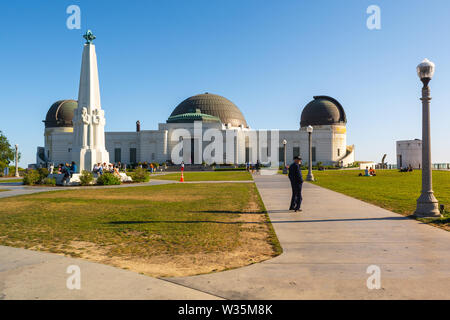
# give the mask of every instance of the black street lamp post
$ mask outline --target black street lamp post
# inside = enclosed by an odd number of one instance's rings
[[[314,181],[314,177],[312,171],[312,136],[313,128],[310,124],[306,129],[307,133],[308,131],[309,150],[308,172],[308,174],[306,180],[309,181]]]
[[[417,206],[414,214],[419,217],[426,217],[437,218],[441,217],[439,210],[438,202],[434,195],[432,188],[431,150],[430,135],[430,99],[431,101],[429,83],[434,75],[435,67],[434,63],[426,59],[417,66],[417,72],[419,77],[423,83],[422,94],[422,176],[422,189],[420,197],[417,200]]]

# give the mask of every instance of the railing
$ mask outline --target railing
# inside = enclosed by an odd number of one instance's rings
[[[436,164],[432,164],[432,169],[435,170],[450,170],[450,163],[434,163]],[[396,164],[387,164],[385,168],[386,169],[398,169]],[[377,169],[381,169],[381,166],[377,164],[376,167]]]
[[[432,164],[432,169],[437,170],[450,170],[450,163],[434,163],[436,164]]]

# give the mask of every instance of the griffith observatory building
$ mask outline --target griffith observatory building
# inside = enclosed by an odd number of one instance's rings
[[[95,46],[91,41],[96,38],[88,31],[84,37],[88,41],[84,44],[78,100],[60,100],[51,105],[45,118],[44,147],[38,147],[36,164],[63,163],[74,161],[79,164],[80,170],[92,170],[94,164],[100,162],[123,163],[130,164],[173,161],[176,165],[182,161],[187,164],[193,163],[242,164],[247,162],[254,163],[258,160],[264,164],[270,162],[270,155],[277,154],[280,165],[284,160],[284,142],[286,146],[286,160],[288,164],[295,156],[301,156],[307,163],[309,155],[307,126],[312,126],[312,163],[321,162],[325,165],[333,165],[346,166],[354,162],[354,146],[347,145],[346,132],[347,118],[343,107],[336,99],[326,96],[316,96],[303,109],[299,117],[299,128],[292,130],[277,130],[277,135],[271,130],[255,130],[250,128],[249,124],[237,105],[225,97],[210,93],[198,94],[187,98],[175,107],[164,123],[160,123],[155,130],[141,130],[139,121],[136,122],[136,130],[132,132],[114,132],[104,131],[108,110],[104,111],[101,106],[99,84]],[[212,159],[204,158],[203,152],[214,139],[204,139],[209,129],[215,129],[223,134],[223,150]],[[174,135],[180,128],[187,136]],[[180,157],[177,161],[173,159],[174,152]],[[183,150],[178,150],[181,144]]]

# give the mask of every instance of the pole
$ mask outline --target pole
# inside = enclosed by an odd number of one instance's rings
[[[16,143],[15,148],[15,177],[19,177],[18,162],[18,146]]]
[[[422,89],[422,167],[422,189],[420,197],[417,200],[417,205],[415,215],[419,217],[433,217],[438,218],[441,216],[439,210],[438,202],[434,195],[432,188],[431,152],[430,133],[430,89],[428,85],[430,79],[424,78],[426,79],[422,79],[424,85]]]
[[[283,174],[286,174],[287,172],[287,166],[286,155],[287,157],[286,150],[286,144],[284,144],[284,161],[283,172],[282,170]]]
[[[307,181],[314,181],[314,177],[312,173],[312,133],[310,132],[308,132],[309,148],[309,153],[308,170]]]

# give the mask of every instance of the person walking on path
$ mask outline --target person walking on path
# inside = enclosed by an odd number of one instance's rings
[[[260,167],[261,165],[258,159],[255,166],[255,168],[258,175],[260,171]]]
[[[291,202],[289,210],[294,210],[295,212],[300,211],[301,213],[302,194],[301,196],[303,179],[300,166],[302,160],[300,157],[296,156],[293,163],[289,167],[289,174],[288,176],[291,182],[292,194]]]

